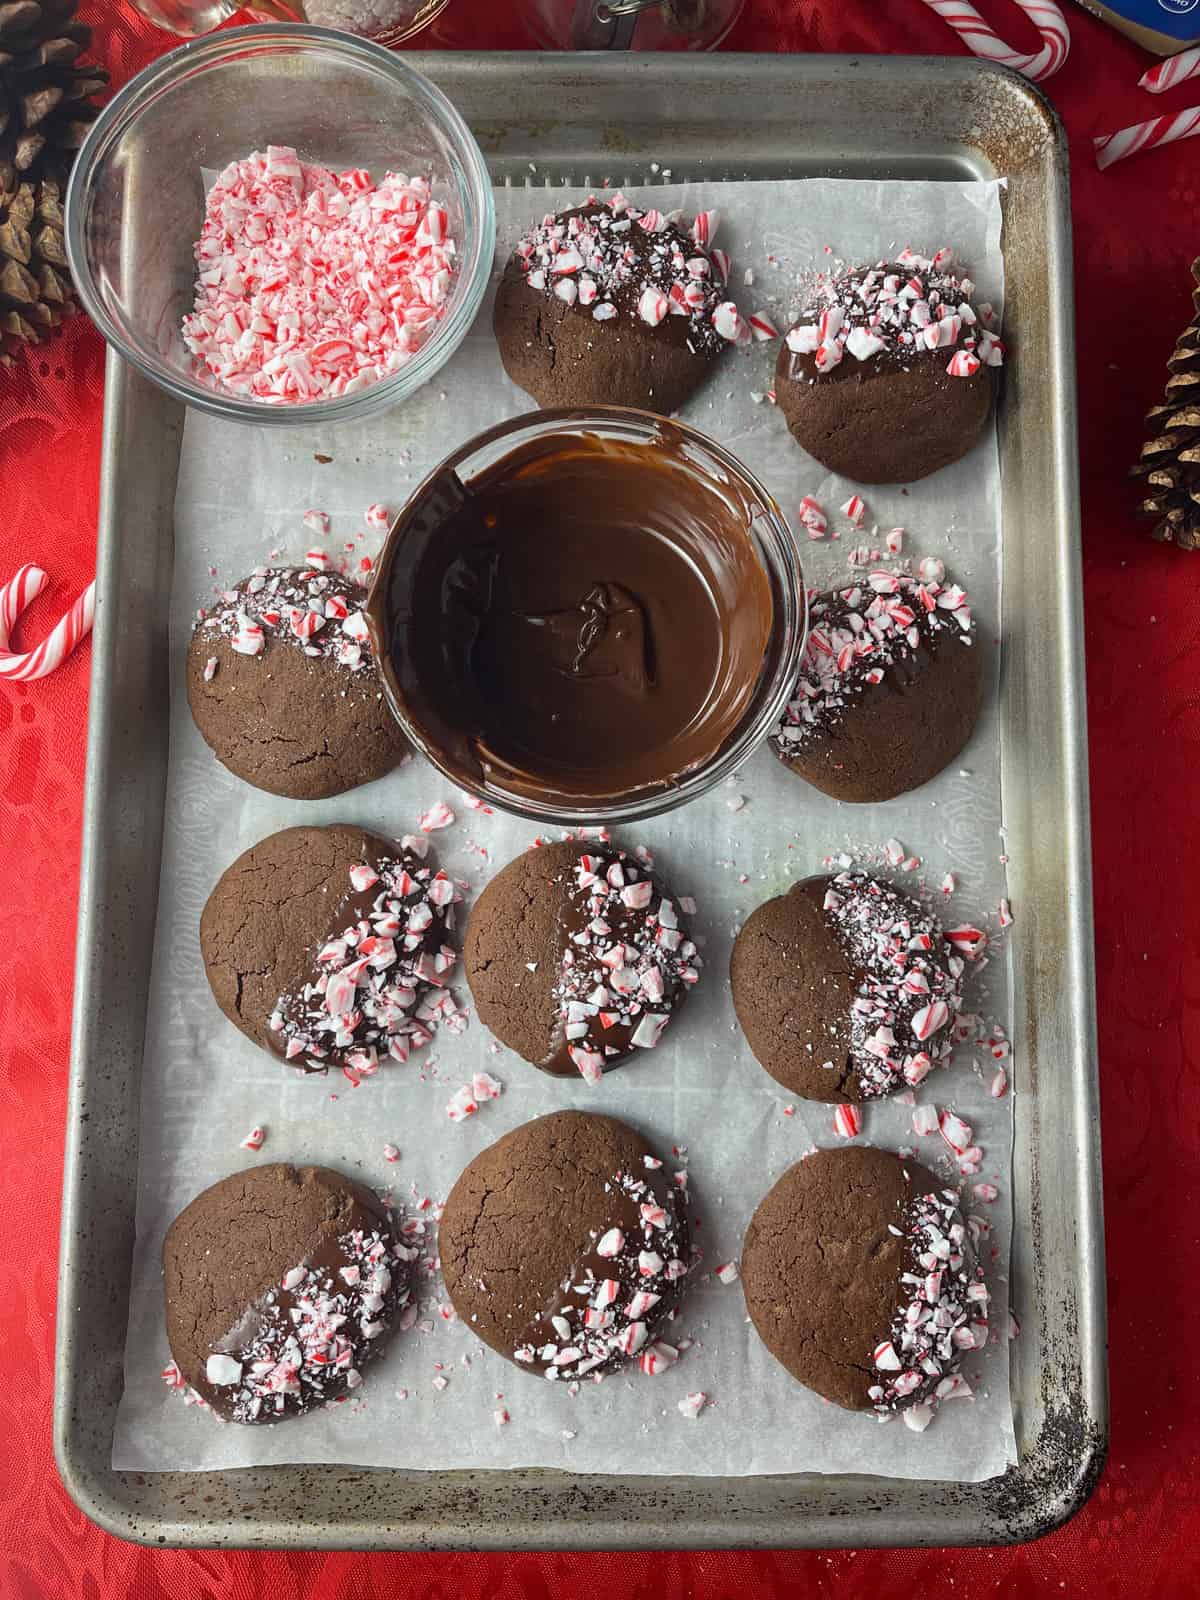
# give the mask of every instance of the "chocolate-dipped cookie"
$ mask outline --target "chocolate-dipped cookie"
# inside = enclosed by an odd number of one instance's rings
[[[189,704],[198,729],[219,760],[236,775],[258,789],[297,800],[334,796],[387,774],[404,758],[408,747],[384,699],[371,650],[363,606],[366,594],[357,584],[335,573],[303,568],[259,568],[222,597],[197,620],[189,648],[186,673]]]
[[[611,404],[672,414],[685,403],[726,349],[749,331],[727,294],[722,273],[706,249],[658,210],[638,208],[619,194],[544,218],[521,237],[498,288],[493,325],[503,365],[510,378],[543,408]]]
[[[917,576],[883,570],[868,571],[810,600],[810,628],[795,690],[770,740],[771,748],[790,770],[835,799],[859,803],[881,802],[924,785],[956,758],[969,741],[982,705],[984,685],[983,646],[964,590],[947,582],[941,561],[926,559]]]
[[[643,1136],[617,1119],[569,1110],[542,1117],[506,1135],[470,1162],[451,1190],[439,1228],[439,1251],[446,1288],[460,1319],[493,1349],[523,1368],[555,1381],[608,1372],[637,1356],[645,1369],[654,1372],[675,1359],[676,1350],[654,1338],[677,1304],[690,1259],[684,1191],[675,1185]]]
[[[409,1298],[409,1264],[416,1254],[395,1236],[387,1209],[369,1190],[328,1168],[270,1164],[235,1174],[202,1191],[176,1218],[167,1232],[162,1253],[167,1338],[180,1375],[221,1417],[241,1423],[267,1423],[298,1415],[358,1387],[364,1365],[382,1349],[395,1316]]]
[[[424,838],[396,845],[353,825],[283,829],[249,848],[222,874],[201,915],[200,942],[207,978],[221,1011],[251,1040],[304,1072],[320,1072],[337,1065],[353,1079],[373,1074],[388,1058],[404,1062],[412,1048],[428,1043],[439,1021],[457,1017],[457,1007],[446,985],[458,956],[450,940],[461,893],[447,876],[419,854]]]
[[[734,944],[729,967],[735,1013],[753,1053],[768,1073],[794,1095],[829,1103],[867,1100],[917,1085],[951,1054],[955,1022],[961,1009],[965,960],[979,954],[985,942],[981,931],[965,927],[948,933],[919,902],[863,872],[843,872],[834,877],[816,876],[799,882],[786,894],[761,904],[746,921]]]
[[[955,1195],[918,1164],[878,1149],[852,1147],[815,1152],[788,1170],[760,1204],[748,1228],[741,1255],[741,1273],[750,1319],[770,1352],[802,1385],[851,1410],[904,1411],[906,1423],[919,1432],[927,1425],[937,1400],[972,1392],[958,1371],[964,1353],[986,1343],[988,1296]]]
[[[668,890],[642,861],[609,843],[567,841],[531,849],[512,861],[492,879],[474,904],[464,944],[464,966],[480,1020],[505,1044],[534,1065],[557,1076],[581,1074],[590,1083],[637,1051],[653,1048],[699,974],[699,956]]]
[[[951,251],[941,250],[930,260],[905,250],[894,260],[820,276],[779,350],[775,384],[776,400],[797,443],[826,468],[859,483],[914,482],[964,456],[978,440],[990,413],[1003,346],[995,334],[991,306],[971,304],[975,286],[969,278],[954,274]]]

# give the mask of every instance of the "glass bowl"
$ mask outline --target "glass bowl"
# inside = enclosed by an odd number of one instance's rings
[[[553,50],[660,50],[687,51],[713,50],[720,45],[742,13],[745,0],[522,0],[520,5],[528,30],[542,48]]]
[[[771,495],[728,450],[686,425],[632,409],[600,407],[530,413],[496,425],[455,450],[414,492],[394,522],[376,567],[366,611],[387,700],[410,742],[453,784],[506,811],[545,825],[618,824],[659,814],[692,800],[734,773],[777,723],[792,693],[806,630],[807,605],[798,552],[786,519]],[[589,686],[563,691],[557,673],[571,682],[595,637],[589,609],[601,589],[641,615],[635,629],[644,664],[662,663],[665,642],[707,678],[662,743],[637,700],[623,702],[621,728],[637,728],[644,742],[608,761],[609,736],[595,733],[596,704],[612,711],[611,657]],[[688,624],[698,593],[723,619],[719,655],[706,663]],[[679,565],[652,593],[639,589],[646,539],[670,542]],[[605,756],[573,766],[572,751],[586,739]],[[542,725],[536,737],[521,740],[531,725],[512,722],[530,705]],[[660,671],[646,665],[652,693],[673,694]],[[523,685],[497,714],[500,679]],[[647,496],[645,472],[677,474]],[[537,754],[536,742],[551,726],[555,752]],[[574,553],[555,573],[553,555],[569,547]],[[581,452],[590,477],[576,475]],[[660,634],[657,617],[673,617]],[[548,486],[554,505],[538,498]]]
[[[378,1],[364,8],[364,0],[131,0],[135,8],[152,23],[166,31],[189,38],[209,33],[239,15],[247,22],[289,22],[306,21],[318,26],[340,29],[373,39],[393,49],[432,22],[444,9],[449,0],[390,0],[382,8]]]
[[[67,254],[81,301],[110,345],[179,401],[230,419],[276,426],[355,420],[382,412],[419,388],[447,361],[472,325],[487,287],[494,254],[495,228],[491,183],[480,149],[465,123],[442,93],[400,58],[379,45],[332,30],[282,23],[229,30],[184,45],[151,64],[112,98],[91,128],[72,171],[67,198]],[[194,247],[204,217],[204,175],[269,144],[295,146],[302,159],[338,170],[367,167],[378,180],[388,170],[427,175],[449,215],[448,231],[458,244],[458,266],[445,314],[406,365],[354,394],[294,404],[276,404],[224,392],[198,365],[182,340],[181,319],[194,303]]]

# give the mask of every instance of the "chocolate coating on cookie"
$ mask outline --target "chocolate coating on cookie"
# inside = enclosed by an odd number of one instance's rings
[[[461,893],[445,874],[413,851],[352,826],[287,828],[244,851],[223,874],[201,914],[200,947],[213,995],[229,1020],[253,1041],[305,1072],[319,1072],[338,1065],[353,1079],[372,1075],[386,1059],[406,1061],[410,1050],[429,1042],[435,1026],[458,1015],[447,985],[458,955],[450,942]]]
[[[221,1416],[241,1423],[266,1423],[297,1415],[359,1386],[363,1367],[383,1347],[394,1317],[408,1299],[409,1264],[416,1254],[394,1235],[388,1210],[364,1187],[327,1168],[271,1164],[234,1174],[202,1192],[176,1218],[167,1232],[162,1251],[167,1338],[183,1379]]]
[[[747,1230],[740,1262],[749,1317],[772,1355],[803,1385],[848,1410],[910,1411],[909,1423],[919,1431],[929,1420],[932,1402],[971,1391],[957,1374],[963,1353],[986,1343],[988,1295],[970,1245],[955,1191],[943,1189],[925,1168],[882,1150],[857,1147],[816,1152],[789,1169],[760,1204]]]
[[[790,770],[835,799],[860,803],[881,802],[922,786],[956,758],[970,739],[982,705],[984,686],[983,646],[964,591],[946,582],[941,562],[922,562],[923,576],[875,570],[810,599],[810,629],[792,697],[770,740],[771,748]]]
[[[975,284],[951,270],[950,251],[940,251],[930,260],[906,251],[899,258],[818,278],[808,300],[780,347],[774,386],[779,407],[797,443],[826,468],[859,483],[913,482],[961,458],[977,441],[991,412],[996,372],[1003,360],[1003,346],[991,330],[991,306],[971,304]]]
[[[835,877],[813,876],[757,908],[742,927],[731,953],[730,973],[734,1009],[753,1053],[767,1072],[792,1093],[826,1103],[869,1100],[914,1085],[949,1058],[961,1005],[965,954],[978,955],[984,944],[976,930],[954,930],[964,941],[961,955],[934,917],[915,900],[863,872],[844,872]]]
[[[223,766],[256,788],[296,800],[334,796],[387,774],[405,758],[408,747],[384,699],[374,662],[363,612],[364,591],[342,575],[303,568],[260,568],[225,594],[197,621],[190,644],[186,668],[189,705],[198,729]]]
[[[581,1075],[590,1082],[642,1049],[653,1048],[699,974],[699,956],[668,890],[644,863],[610,843],[567,841],[529,850],[508,864],[486,887],[473,908],[464,946],[465,970],[481,1021],[504,1043],[540,1069],[558,1075]]]
[[[503,365],[510,378],[545,408],[607,404],[635,407],[669,415],[684,405],[743,324],[727,301],[723,278],[706,250],[656,210],[643,210],[616,195],[547,217],[524,233],[506,269],[495,299],[494,329]]]
[[[618,1120],[594,1114],[568,1111],[545,1116],[514,1130],[476,1157],[460,1176],[447,1200],[439,1230],[439,1251],[446,1288],[460,1318],[492,1348],[524,1368],[556,1381],[606,1373],[637,1357],[650,1364],[673,1361],[676,1351],[655,1348],[655,1334],[676,1307],[690,1260],[684,1191],[674,1184],[642,1135]]]

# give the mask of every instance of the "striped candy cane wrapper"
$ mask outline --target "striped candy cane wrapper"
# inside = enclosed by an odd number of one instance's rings
[[[1200,105],[1170,116],[1161,116],[1093,139],[1097,164],[1102,169],[1141,151],[1200,134]]]
[[[95,583],[90,584],[40,644],[29,652],[15,652],[10,649],[11,631],[17,620],[37,596],[43,592],[49,580],[43,569],[30,564],[23,567],[0,591],[0,678],[15,680],[31,680],[46,676],[58,667],[90,631],[93,623],[95,602]]]
[[[1044,80],[1059,70],[1066,61],[1070,48],[1070,34],[1063,12],[1055,0],[1014,0],[1034,24],[1042,40],[1042,47],[1036,52],[1025,53],[1014,50],[1003,41],[968,0],[924,0],[925,4],[938,14],[974,54],[1012,68],[1034,81]]]
[[[1163,93],[1176,86],[1200,75],[1200,46],[1196,46],[1160,62],[1146,72],[1139,81],[1139,86],[1154,94]]]

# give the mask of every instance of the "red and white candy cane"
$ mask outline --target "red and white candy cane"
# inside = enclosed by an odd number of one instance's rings
[[[95,601],[95,583],[90,584],[42,642],[29,652],[14,652],[9,647],[12,628],[17,620],[37,596],[41,594],[49,581],[46,572],[31,564],[22,567],[0,592],[0,679],[29,680],[43,677],[54,671],[89,632],[93,624]]]
[[[924,0],[962,39],[972,53],[1011,68],[1034,81],[1044,80],[1059,70],[1066,61],[1070,47],[1070,34],[1063,12],[1054,0],[1016,0],[1016,4],[1034,23],[1042,39],[1042,48],[1033,54],[1012,50],[990,26],[968,0]]]
[[[1177,85],[1200,75],[1200,46],[1196,46],[1160,62],[1146,72],[1139,81],[1139,86],[1155,94],[1166,92]]]
[[[1102,169],[1143,150],[1200,135],[1200,105],[1169,116],[1161,116],[1093,139],[1097,164]]]

